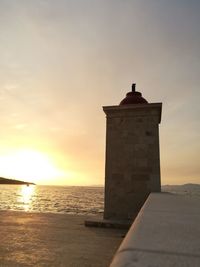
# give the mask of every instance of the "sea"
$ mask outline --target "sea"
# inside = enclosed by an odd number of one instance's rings
[[[57,213],[75,214],[82,215],[95,215],[103,213],[103,206],[104,188],[102,187],[69,186],[58,186],[24,185],[0,185],[0,210],[13,210],[18,211],[37,212],[48,213],[46,212]]]
[[[104,205],[104,188],[102,187],[71,186],[59,186],[21,185],[4,185],[0,184],[0,210],[10,210],[32,212],[40,212],[45,213],[49,212],[54,213],[70,214],[83,215],[100,215],[103,213]],[[168,185],[162,186],[162,191],[167,192],[183,195],[192,196],[198,196],[200,199],[200,184],[187,184],[183,185]]]

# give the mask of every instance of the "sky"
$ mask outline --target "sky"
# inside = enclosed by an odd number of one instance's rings
[[[130,88],[133,82],[137,83],[137,88],[150,103],[163,102],[162,120],[160,126],[160,148],[162,184],[200,183],[200,124],[199,120],[200,110],[199,102],[200,98],[199,82],[200,72],[200,0],[56,0],[0,0],[0,120],[1,124],[0,139],[0,176],[29,180],[41,184],[76,185],[103,185],[105,165],[105,125],[106,121],[102,106],[118,105]]]

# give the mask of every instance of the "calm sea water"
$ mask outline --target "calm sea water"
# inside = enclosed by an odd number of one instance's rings
[[[93,187],[61,186],[37,186],[15,185],[0,185],[0,210],[17,210],[35,212],[42,212],[65,213],[71,214],[90,215],[95,215],[103,213],[104,200],[104,191],[103,187]],[[163,191],[192,196],[196,196],[200,197],[200,185],[188,184],[187,185],[177,186],[163,186],[162,189]]]
[[[92,187],[62,186],[39,186],[13,185],[0,185],[0,210],[17,210],[35,212],[45,212],[62,213],[86,215],[94,215],[103,213],[103,199],[104,191],[103,187]]]

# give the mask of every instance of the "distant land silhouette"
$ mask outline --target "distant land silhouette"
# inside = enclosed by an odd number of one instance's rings
[[[22,181],[17,180],[13,179],[11,179],[0,177],[0,184],[4,184],[19,185],[17,184],[22,185],[24,184],[29,185],[34,185],[34,183]]]
[[[163,185],[162,187],[162,191],[165,192],[169,192],[181,194],[197,195],[200,196],[200,184],[199,184],[187,183],[189,184],[177,185]]]
[[[172,188],[176,189],[177,188],[188,189],[192,190],[196,189],[200,189],[200,184],[186,183],[188,184],[176,185],[163,185],[162,188],[165,189]]]

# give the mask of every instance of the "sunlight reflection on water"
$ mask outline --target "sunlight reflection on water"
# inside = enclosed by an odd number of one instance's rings
[[[35,186],[33,185],[30,186],[24,185],[23,186],[22,185],[20,189],[19,187],[18,202],[19,203],[21,203],[21,205],[23,209],[23,210],[28,211],[32,209],[32,196],[34,195],[35,191]]]

